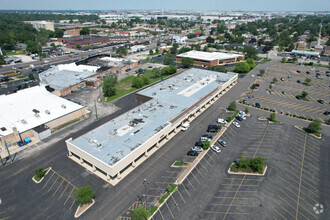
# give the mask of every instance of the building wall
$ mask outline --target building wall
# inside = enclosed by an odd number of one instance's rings
[[[237,80],[237,76],[235,76],[227,83],[215,89],[188,109],[181,115],[171,121],[171,124],[158,133],[156,134],[145,143],[126,157],[113,167],[110,167],[103,162],[84,152],[72,144],[71,139],[66,141],[69,158],[79,163],[86,168],[92,171],[92,172],[106,181],[114,185],[136,168],[140,164],[167,142],[171,138],[179,132],[183,123],[187,121],[189,122],[197,117],[223,95],[223,94],[230,89],[227,87],[233,86]],[[137,100],[141,100],[145,98],[137,96]]]
[[[86,109],[84,108],[81,109],[66,115],[54,120],[44,124],[52,130],[57,127],[63,124],[79,118],[87,116]]]

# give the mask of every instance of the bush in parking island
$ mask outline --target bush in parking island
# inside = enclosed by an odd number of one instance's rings
[[[249,108],[247,106],[245,109],[245,113],[248,114],[249,112]]]
[[[210,146],[210,141],[206,140],[203,144],[203,149],[205,150],[209,148]]]
[[[237,108],[236,104],[234,101],[230,103],[227,109],[230,111],[235,111]]]
[[[36,177],[34,177],[36,181],[39,181],[44,177],[48,170],[46,168],[46,170],[42,167],[34,170],[35,176]]]
[[[95,194],[91,186],[88,186],[84,187],[79,187],[75,193],[74,195],[76,199],[77,204],[80,206],[84,205],[85,204],[91,203],[93,200],[94,194]]]

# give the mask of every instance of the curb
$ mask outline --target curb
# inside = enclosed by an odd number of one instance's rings
[[[37,181],[34,179],[35,175],[32,177],[32,180],[37,184],[41,183],[42,181],[45,177],[50,171],[52,168],[53,167],[49,167],[45,169],[48,169],[44,176],[38,181]]]

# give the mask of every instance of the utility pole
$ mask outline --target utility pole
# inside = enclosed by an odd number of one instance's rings
[[[98,120],[97,109],[96,104],[96,100],[94,100],[95,107],[96,117],[97,121]]]

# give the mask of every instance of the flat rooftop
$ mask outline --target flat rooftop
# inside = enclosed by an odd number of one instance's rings
[[[71,143],[79,149],[98,159],[108,166],[112,167],[118,162],[123,159],[165,128],[172,125],[170,121],[179,116],[183,111],[192,106],[202,98],[206,96],[215,89],[237,76],[235,73],[223,73],[198,69],[189,69],[189,70],[161,82],[155,85],[138,92],[138,94],[153,98],[152,99],[129,111],[123,114],[103,125],[71,141]],[[191,113],[191,111],[180,117],[181,119]]]
[[[0,95],[0,102],[2,107],[0,109],[0,134],[5,136],[13,133],[12,128],[16,127],[20,133],[21,133],[53,120],[61,117],[77,110],[84,108],[83,106],[77,104],[64,99],[50,93],[42,86],[37,86],[28,88],[9,95]],[[1,128],[5,128],[4,132]]]
[[[85,79],[97,74],[96,70],[100,67],[95,66],[81,65],[77,65],[74,63],[70,63],[72,64],[65,64],[56,66],[41,73],[39,75],[41,82],[41,84],[49,85],[51,88],[59,90],[65,88],[67,88],[77,84],[81,82]]]
[[[177,55],[177,57],[189,57],[189,58],[202,60],[209,61],[226,59],[230,59],[242,56],[244,55],[226,53],[216,52],[208,52],[198,51],[192,50],[194,51],[190,51]]]

